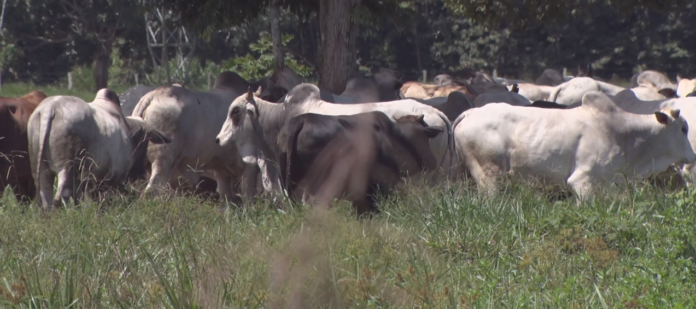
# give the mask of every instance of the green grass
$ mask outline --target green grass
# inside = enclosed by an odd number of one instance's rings
[[[380,202],[381,214],[370,220],[357,220],[346,202],[327,210],[285,207],[279,210],[264,201],[246,208],[220,212],[216,205],[193,198],[173,196],[153,200],[119,197],[104,201],[92,201],[44,214],[32,206],[18,204],[6,191],[0,210],[0,307],[39,308],[207,308],[491,308],[693,308],[696,300],[696,232],[696,195],[686,190],[669,193],[647,186],[606,190],[592,203],[576,206],[573,200],[552,203],[542,191],[523,185],[511,185],[495,199],[484,199],[468,186],[458,183],[449,188],[406,187],[401,193]]]
[[[83,87],[77,87],[72,90],[68,90],[66,85],[55,85],[39,86],[27,83],[10,83],[2,85],[2,90],[0,90],[0,96],[7,97],[20,97],[32,91],[37,90],[44,92],[47,96],[62,95],[69,95],[79,97],[88,102],[90,102],[95,98],[96,91]],[[116,85],[110,86],[110,88],[120,94],[129,88],[131,86]]]

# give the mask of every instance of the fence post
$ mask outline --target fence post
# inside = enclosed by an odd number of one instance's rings
[[[427,81],[427,70],[422,70],[422,83],[426,83]]]
[[[139,78],[137,73],[134,74],[135,82],[136,86],[140,85],[139,84]]]
[[[494,68],[492,75],[492,77],[498,77],[498,75],[497,68]]]
[[[207,76],[207,89],[210,91],[212,87],[212,78],[211,73],[208,73]]]
[[[72,90],[73,88],[73,79],[72,72],[68,72],[68,90]]]
[[[568,68],[564,67],[562,72],[562,76],[564,79],[567,75],[567,69]]]

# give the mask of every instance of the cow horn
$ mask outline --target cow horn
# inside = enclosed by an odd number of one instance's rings
[[[680,115],[680,110],[678,109],[672,109],[670,110],[670,114],[674,119],[678,119]]]
[[[248,88],[247,98],[246,96],[247,101],[252,101],[254,98],[254,94],[252,89],[250,85]]]

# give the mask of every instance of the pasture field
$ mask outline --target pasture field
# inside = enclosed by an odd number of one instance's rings
[[[191,197],[171,195],[151,200],[139,200],[133,187],[131,196],[114,196],[100,201],[92,200],[46,213],[14,200],[14,196],[5,191],[0,206],[0,307],[35,308],[467,308],[693,308],[696,303],[696,232],[696,192],[687,190],[668,191],[637,183],[628,189],[610,188],[599,194],[593,202],[577,206],[573,199],[552,202],[548,193],[528,185],[511,182],[499,196],[491,199],[480,197],[470,183],[456,182],[435,189],[409,183],[396,195],[379,203],[382,213],[371,219],[357,220],[348,203],[340,203],[330,209],[313,209],[285,204],[280,208],[263,201],[243,208],[221,212],[214,203]]]
[[[606,188],[594,201],[577,206],[573,199],[553,202],[553,193],[512,180],[498,197],[490,199],[479,196],[471,182],[455,182],[432,189],[420,184],[408,184],[396,195],[378,203],[382,213],[371,219],[357,220],[348,203],[338,203],[329,210],[286,204],[275,205],[263,200],[243,208],[220,211],[214,202],[174,194],[148,200],[136,198],[141,188],[129,187],[132,194],[92,200],[44,214],[35,207],[17,202],[8,191],[0,199],[0,308],[440,308],[696,308],[696,190],[667,190],[636,182],[625,188]],[[37,89],[49,95],[68,94],[92,101],[94,92],[20,84],[3,85],[2,96],[18,96]],[[120,93],[128,87],[114,87]]]

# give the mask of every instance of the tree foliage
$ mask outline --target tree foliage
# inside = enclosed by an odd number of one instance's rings
[[[638,68],[663,70],[669,75],[696,76],[696,65],[691,60],[696,52],[696,4],[673,0],[652,4],[631,0],[625,4],[603,0],[571,0],[537,6],[533,10],[525,8],[541,0],[497,1],[430,0],[370,1],[362,0],[360,6],[353,7],[351,18],[358,23],[356,39],[356,65],[368,75],[372,68],[387,67],[403,72],[408,80],[420,79],[423,69],[431,77],[442,72],[465,77],[478,70],[496,71],[503,76],[534,78],[546,68],[569,68],[572,74],[579,65],[591,64],[599,76],[608,79],[615,74],[627,80]],[[89,31],[76,31],[78,26],[85,30],[86,24],[76,24],[66,13],[61,0],[30,1],[8,0],[0,51],[3,56],[3,81],[29,81],[41,84],[59,82],[71,69],[93,66],[99,42]],[[147,7],[167,4],[172,8],[187,8],[177,22],[209,31],[207,40],[199,43],[196,52],[197,65],[214,74],[223,68],[223,63],[250,76],[258,76],[267,71],[270,50],[257,50],[270,29],[265,0],[238,3],[215,0],[193,3],[181,0],[142,0]],[[119,83],[134,83],[133,73],[140,74],[142,83],[148,81],[145,75],[152,72],[152,61],[146,44],[143,12],[131,0],[109,0],[108,5],[85,7],[91,19],[86,22],[108,25],[116,13],[127,12],[127,22],[121,23],[109,57],[116,68],[110,69],[110,78]],[[279,0],[281,7],[279,19],[287,57],[311,69],[311,80],[316,80],[316,69],[320,56],[321,28],[319,24],[317,0]],[[201,13],[213,7],[216,14]],[[206,84],[205,73],[199,84]]]
[[[250,44],[250,48],[252,52],[242,57],[238,56],[223,62],[222,69],[240,73],[239,74],[244,78],[248,80],[258,80],[272,74],[274,69],[274,59],[272,51],[272,44],[268,33],[264,32],[258,42]],[[290,54],[286,53],[285,61],[285,65],[302,77],[307,77],[312,73],[312,69],[300,63],[295,57]],[[282,42],[285,47],[293,39],[292,35],[287,34],[283,35]]]
[[[490,26],[500,25],[524,28],[540,22],[546,25],[553,25],[564,24],[567,20],[582,17],[592,16],[594,12],[589,7],[608,6],[613,10],[624,13],[628,15],[634,8],[657,10],[664,12],[677,11],[692,2],[685,0],[623,0],[619,1],[603,0],[567,0],[557,1],[535,0],[443,0],[448,8],[457,14],[466,16],[477,22],[483,22]]]

